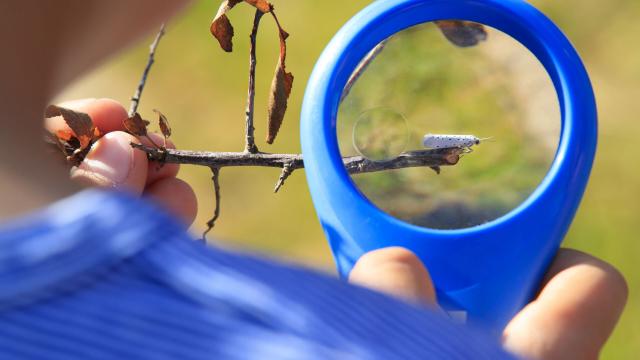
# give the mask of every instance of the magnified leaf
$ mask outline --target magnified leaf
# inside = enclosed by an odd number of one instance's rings
[[[474,46],[487,39],[487,33],[484,25],[477,23],[468,21],[456,20],[444,20],[435,22],[445,36],[450,42],[459,47],[469,47]]]

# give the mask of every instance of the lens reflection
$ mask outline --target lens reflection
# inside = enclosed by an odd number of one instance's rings
[[[379,107],[367,110],[360,114],[355,122],[353,129],[353,146],[356,152],[370,160],[375,161],[379,161],[392,159],[398,156],[406,149],[409,133],[408,126],[405,118],[399,113],[388,107]]]

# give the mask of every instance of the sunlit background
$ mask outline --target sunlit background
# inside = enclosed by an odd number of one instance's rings
[[[637,235],[640,231],[640,168],[637,164],[640,123],[635,119],[640,113],[640,51],[637,46],[640,35],[640,2],[633,0],[613,0],[605,2],[593,0],[531,1],[546,13],[562,28],[581,54],[591,75],[599,105],[600,127],[599,148],[591,180],[580,209],[564,245],[592,253],[612,263],[626,275],[631,289],[631,296],[620,325],[603,353],[603,359],[633,359],[640,351],[640,296],[635,292],[640,286],[640,265],[636,259],[640,252]],[[183,149],[222,151],[242,151],[244,144],[243,135],[248,63],[248,36],[254,12],[247,6],[238,6],[230,15],[236,31],[234,54],[223,53],[207,30],[218,6],[217,1],[199,1],[181,17],[169,24],[168,33],[159,48],[156,62],[139,108],[144,117],[153,118],[152,108],[160,109],[168,116],[174,131],[173,140]],[[226,245],[263,253],[334,273],[330,252],[312,206],[303,171],[295,172],[278,195],[272,193],[280,170],[265,168],[223,168],[221,174],[222,198],[222,214],[213,233],[217,241]],[[326,44],[343,23],[371,1],[362,0],[273,0],[283,26],[290,33],[287,70],[294,72],[295,80],[289,110],[275,145],[265,145],[268,91],[278,55],[277,30],[272,20],[265,17],[258,40],[258,60],[256,110],[256,131],[261,151],[296,153],[300,151],[299,132],[299,113],[305,86],[315,61]],[[146,60],[150,37],[120,56],[113,59],[69,88],[60,98],[110,97],[127,104]],[[193,185],[199,198],[199,216],[193,227],[194,233],[200,233],[213,210],[213,192],[208,169],[184,166],[180,175]],[[463,169],[466,161],[477,176],[485,174],[479,164],[473,165],[473,156],[484,161],[504,154],[491,149],[501,149],[513,139],[505,129],[487,129],[481,136],[496,136],[495,142],[482,145],[454,168]],[[552,123],[536,131],[535,138],[555,142]],[[441,117],[436,129],[426,128],[424,132],[446,131],[446,117]],[[424,64],[437,64],[439,55],[431,53],[437,58],[424,58]],[[452,182],[470,177],[449,175]],[[459,111],[473,111],[468,105]],[[435,179],[435,173],[429,173],[427,179]],[[492,53],[499,54],[500,47],[495,47]],[[424,119],[437,119],[432,113]]]

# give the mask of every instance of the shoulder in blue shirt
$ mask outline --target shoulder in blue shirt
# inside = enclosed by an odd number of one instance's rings
[[[284,266],[271,261],[209,247],[192,240],[181,225],[149,203],[120,194],[90,190],[56,204],[36,214],[0,228],[0,359],[450,359],[511,359],[492,339],[450,322],[444,316],[308,270]]]

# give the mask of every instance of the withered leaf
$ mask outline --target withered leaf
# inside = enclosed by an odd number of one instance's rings
[[[269,145],[273,143],[278,133],[284,119],[288,104],[288,99],[291,91],[294,78],[291,73],[287,73],[284,67],[284,64],[279,62],[272,82],[269,103],[268,114],[269,112],[268,132],[266,141]]]
[[[268,122],[268,130],[266,142],[269,144],[273,143],[278,133],[283,121],[287,109],[288,101],[292,88],[294,77],[292,74],[287,72],[285,63],[286,57],[286,40],[289,34],[282,29],[274,13],[272,12],[278,26],[280,39],[280,56],[272,82],[271,87],[268,108],[269,121]]]
[[[60,140],[68,142],[69,141],[73,138],[74,135],[73,134],[63,130],[58,130],[57,132],[56,130],[55,136]]]
[[[149,121],[143,120],[138,112],[124,120],[124,126],[127,131],[131,134],[137,136],[147,136],[147,125],[149,125]]]
[[[227,14],[234,6],[243,1],[255,7],[263,13],[271,12],[273,8],[271,4],[266,0],[225,0],[221,5],[211,24],[210,29],[211,33],[219,42],[222,49],[227,52],[232,52],[233,48],[232,40],[234,35],[234,29],[230,21],[227,16]]]
[[[66,163],[72,166],[78,166],[82,162],[89,151],[90,147],[84,149],[80,149],[79,140],[72,136],[70,141],[63,140],[56,135],[49,132],[45,130],[45,142],[52,147],[49,148],[54,150],[54,148],[62,153],[66,161]],[[65,134],[65,136],[69,134],[68,130]]]
[[[459,47],[472,47],[487,39],[487,32],[483,24],[468,21],[456,20],[443,20],[435,22],[445,36],[450,42]]]
[[[243,0],[248,4],[252,5],[261,11],[261,12],[266,13],[270,12],[272,9],[272,5],[266,0]]]
[[[219,42],[222,49],[227,52],[231,52],[233,48],[232,39],[234,34],[234,30],[226,14],[237,4],[244,0],[225,0],[220,7],[210,26],[210,30],[212,34]]]
[[[80,144],[80,150],[83,150],[89,146],[94,139],[100,135],[92,120],[88,114],[61,107],[54,105],[49,105],[45,111],[45,116],[49,118],[57,116],[61,116],[69,127]],[[62,140],[69,141],[71,138],[68,133],[59,130],[55,135]]]
[[[153,109],[154,112],[158,114],[159,118],[158,120],[160,129],[165,139],[168,139],[171,135],[171,129],[168,120],[165,115],[160,112],[159,110]]]
[[[67,143],[67,141],[60,138],[58,136],[51,133],[47,131],[45,131],[44,135],[44,139],[47,144],[52,145],[59,150],[66,156],[64,157],[68,156],[66,146],[65,148],[65,143]],[[74,152],[71,149],[69,153]]]

